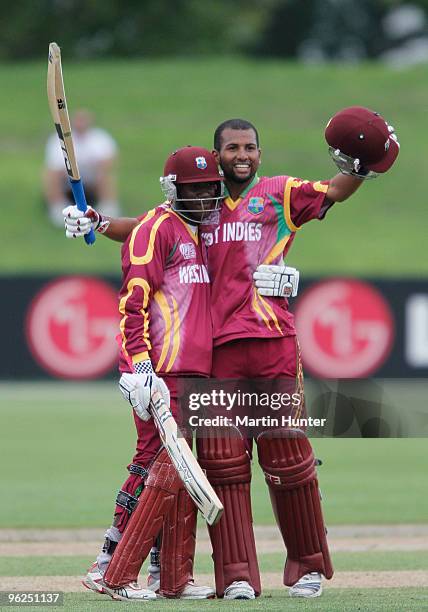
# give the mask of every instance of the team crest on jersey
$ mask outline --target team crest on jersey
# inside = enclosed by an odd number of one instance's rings
[[[195,245],[192,243],[184,243],[180,245],[180,251],[184,259],[195,259],[196,257],[196,252]]]
[[[195,160],[197,168],[202,169],[206,169],[207,167],[207,163],[205,157],[201,156],[197,157],[196,156]]]
[[[247,208],[248,212],[249,212],[254,215],[257,215],[263,212],[264,208],[264,198],[260,197],[251,197],[248,204]]]

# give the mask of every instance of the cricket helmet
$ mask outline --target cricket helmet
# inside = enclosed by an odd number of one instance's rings
[[[164,176],[160,177],[161,188],[174,211],[193,223],[197,223],[193,217],[186,216],[187,213],[201,213],[201,208],[182,207],[181,203],[195,202],[202,206],[202,211],[206,213],[198,223],[208,223],[212,214],[219,209],[224,196],[223,173],[219,169],[213,154],[205,148],[188,145],[173,152],[166,161],[164,169]],[[213,182],[218,184],[216,196],[209,198],[196,198],[188,199],[178,197],[177,188],[180,184],[202,183]]]
[[[330,119],[325,129],[325,137],[328,144],[330,154],[341,170],[346,174],[352,174],[366,178],[374,177],[378,174],[386,172],[393,164],[399,153],[399,144],[393,129],[380,114],[364,107],[358,106],[352,106],[341,110]],[[339,163],[343,161],[343,166]]]

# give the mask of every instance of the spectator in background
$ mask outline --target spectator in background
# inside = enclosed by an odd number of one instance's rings
[[[74,145],[80,172],[84,185],[87,201],[95,208],[105,215],[115,216],[121,213],[117,198],[116,173],[117,145],[113,138],[105,131],[94,126],[94,117],[87,109],[80,109],[75,112],[71,119]],[[63,156],[56,133],[52,134],[47,141],[45,158],[44,193],[48,215],[52,223],[56,226],[62,227],[64,222],[62,211],[64,207],[74,203],[72,194],[64,164]]]

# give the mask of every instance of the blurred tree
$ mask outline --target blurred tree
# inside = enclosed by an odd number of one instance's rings
[[[140,57],[198,55],[242,53],[287,57],[300,56],[307,59],[349,59],[376,56],[385,45],[382,19],[389,9],[409,3],[428,11],[428,0],[308,0],[193,0],[16,0],[12,3],[0,2],[0,60],[30,59],[45,56],[48,42],[55,40],[67,50],[67,54],[76,58],[109,56]]]
[[[142,56],[187,55],[237,52],[248,45],[260,33],[265,13],[260,7],[272,5],[272,0],[234,0],[232,12],[229,0],[123,0],[37,0],[33,2],[26,0],[15,0],[13,4],[0,3],[0,59],[24,59],[45,55],[48,42],[54,40],[68,49],[69,54],[76,57],[117,56]]]
[[[355,62],[368,58],[378,57],[382,51],[394,44],[384,26],[386,15],[394,8],[406,5],[415,5],[428,12],[428,0],[303,0],[277,0],[271,7],[269,18],[265,21],[265,28],[260,37],[249,49],[252,54],[285,57],[298,57],[309,62],[318,62],[335,60]]]
[[[298,56],[308,61],[339,60],[357,60],[376,55],[383,46],[380,22],[386,10],[385,2],[377,0],[306,0],[302,3],[298,0],[280,0],[272,12],[263,35],[254,50],[256,54],[293,57]]]

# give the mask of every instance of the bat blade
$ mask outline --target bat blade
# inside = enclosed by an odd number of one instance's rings
[[[75,202],[80,211],[85,212],[87,208],[87,204],[75,154],[63,80],[60,47],[53,41],[49,46],[47,84],[47,93],[50,111],[53,119],[63,155],[66,169],[68,174]],[[95,235],[92,229],[85,237],[86,244],[92,244],[95,242]]]
[[[154,391],[151,402],[151,411],[162,442],[170,457],[187,491],[209,525],[213,525],[218,522],[223,512],[223,506],[183,436],[180,432],[176,422],[162,396],[159,391]]]

